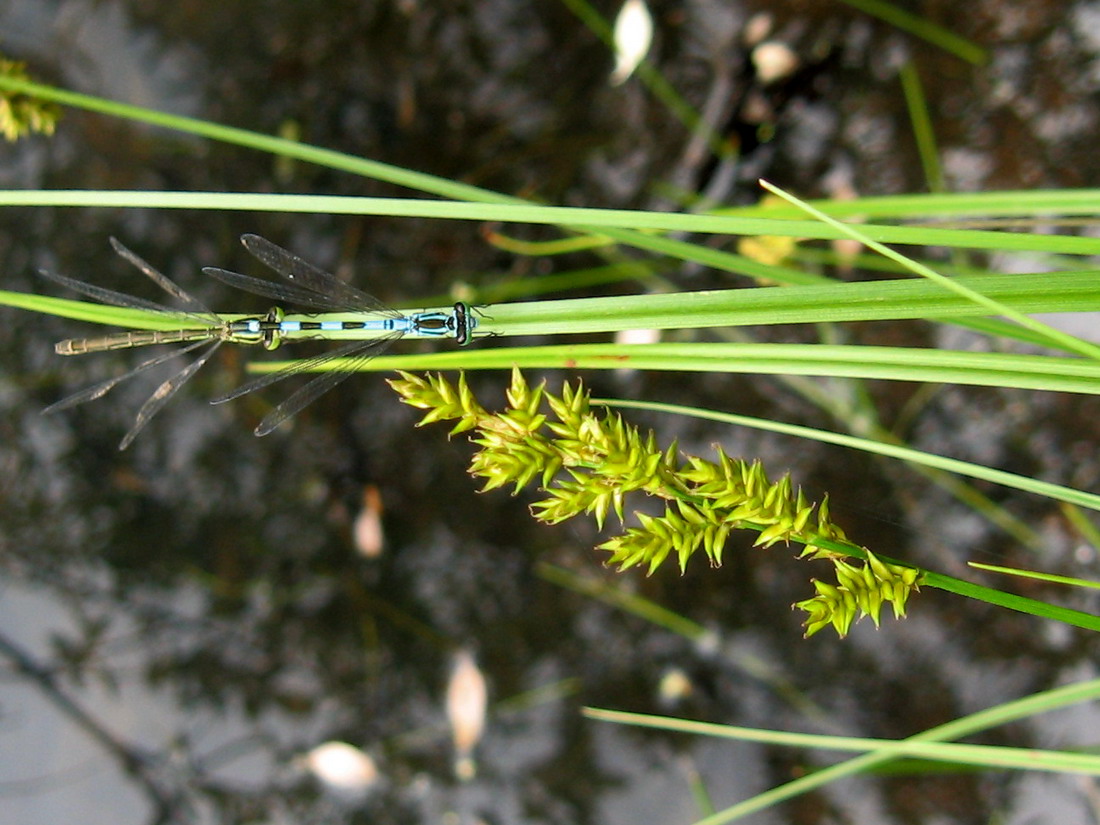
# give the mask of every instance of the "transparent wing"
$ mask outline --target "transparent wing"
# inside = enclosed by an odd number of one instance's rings
[[[196,320],[201,317],[203,325],[210,325],[211,315],[207,314],[198,315],[177,309],[173,309],[158,303],[93,285],[42,269],[37,272],[43,278],[100,302],[116,306],[153,311],[179,317],[182,320]]]
[[[95,384],[62,399],[50,405],[43,409],[43,414],[49,414],[100,398],[120,383],[174,358],[187,353],[209,342],[208,340],[198,340],[182,348],[163,353],[142,362],[132,369],[120,375]]]
[[[111,237],[110,242],[116,253],[141,271],[163,290],[174,297],[190,311],[199,314],[211,315],[215,314],[200,301],[164,275],[122,244],[117,238]]]
[[[331,311],[335,308],[330,300],[318,297],[315,293],[296,286],[295,285],[260,279],[216,267],[204,267],[202,272],[234,288],[273,299],[323,311]],[[390,314],[399,316],[401,313],[391,312]]]
[[[84,282],[42,269],[38,271],[41,277],[100,302],[126,308],[141,309],[163,313],[185,320],[201,320],[204,325],[220,325],[220,319],[203,304],[112,237],[110,241],[117,254],[140,270],[163,290],[183,304],[185,309],[172,308],[159,303]]]
[[[311,358],[298,361],[277,372],[262,375],[247,382],[225,394],[212,399],[211,403],[220,404],[261,389],[291,376],[312,370],[337,358],[351,357],[352,361],[346,369],[323,372],[297,390],[268,414],[256,430],[256,435],[265,435],[285,420],[299,412],[323,394],[334,387],[366,363],[386,350],[401,334],[395,333],[385,337],[368,340],[352,341]]]
[[[120,442],[119,450],[125,450],[147,424],[167,403],[185,383],[191,379],[213,354],[222,343],[222,339],[217,339],[194,361],[161,384],[139,410],[133,426]]]
[[[390,337],[367,342],[370,346],[361,348],[357,353],[356,348],[346,347],[336,351],[335,357],[343,356],[352,359],[347,368],[322,373],[298,389],[266,415],[254,431],[256,436],[266,436],[286,420],[295,415],[322,395],[326,393],[357,371],[360,367],[386,350],[401,335],[394,335]],[[361,345],[365,342],[353,342]],[[315,362],[306,366],[315,366]]]
[[[289,377],[307,371],[341,357],[351,357],[359,353],[363,363],[382,353],[398,338],[402,337],[402,333],[393,333],[384,337],[366,340],[356,340],[307,359],[299,360],[276,372],[261,375],[220,396],[211,399],[211,404],[220,404],[261,389]],[[356,366],[360,363],[357,357]]]
[[[318,299],[326,302],[325,308],[338,311],[367,311],[393,313],[394,311],[372,296],[353,287],[331,274],[312,265],[292,253],[257,235],[245,234],[241,239],[244,246],[253,256],[294,284],[315,294]]]

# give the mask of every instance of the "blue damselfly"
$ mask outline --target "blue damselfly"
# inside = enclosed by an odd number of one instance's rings
[[[57,354],[72,355],[161,344],[183,343],[184,347],[149,358],[126,373],[84,389],[46,408],[48,413],[99,398],[121,382],[176,357],[206,346],[196,359],[161,384],[139,410],[133,425],[120,444],[124,450],[154,416],[225,342],[275,349],[284,342],[325,339],[345,340],[338,348],[294,363],[279,371],[259,376],[211,401],[219,404],[339,359],[348,359],[337,369],[321,372],[279,404],[256,426],[255,435],[265,435],[385,350],[399,338],[453,338],[460,347],[471,342],[478,323],[469,305],[460,301],[447,311],[400,312],[259,236],[246,233],[240,240],[251,254],[283,278],[279,283],[208,266],[203,272],[233,287],[311,310],[294,313],[276,305],[265,314],[216,313],[112,237],[113,249],[178,301],[183,309],[177,309],[45,271],[40,272],[46,278],[103,303],[155,312],[173,321],[172,329],[132,330],[96,337],[63,340],[55,346]]]

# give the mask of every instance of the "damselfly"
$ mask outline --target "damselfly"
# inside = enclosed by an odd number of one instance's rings
[[[115,239],[110,240],[116,252],[181,303],[180,310],[41,270],[42,276],[96,300],[118,306],[155,311],[179,324],[164,330],[134,330],[97,337],[60,341],[55,348],[58,354],[71,355],[159,344],[184,343],[184,347],[147,359],[128,372],[85,389],[46,408],[48,413],[100,398],[120,382],[185,353],[207,346],[194,361],[163,382],[138,411],[134,424],[119,445],[124,450],[149,421],[225,342],[275,349],[285,341],[340,339],[348,341],[335,349],[295,363],[279,371],[260,376],[211,401],[222,403],[338,359],[348,359],[337,369],[321,372],[273,409],[256,428],[255,435],[265,435],[353,373],[400,338],[453,338],[461,346],[471,342],[478,322],[468,304],[459,301],[448,311],[399,312],[258,235],[246,234],[241,239],[247,251],[286,280],[282,282],[264,280],[209,266],[202,271],[236,288],[315,311],[306,313],[289,313],[277,305],[263,315],[215,313]]]

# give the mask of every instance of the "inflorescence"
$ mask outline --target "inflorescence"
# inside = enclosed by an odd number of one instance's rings
[[[60,112],[56,105],[16,92],[5,91],[0,94],[0,132],[9,142],[13,142],[24,136],[35,132],[49,135],[53,134]],[[20,80],[28,80],[24,63],[0,58],[0,75]]]
[[[622,525],[624,501],[628,493],[639,492],[665,500],[663,515],[635,512],[638,524],[598,546],[611,553],[609,563],[623,569],[644,565],[650,574],[674,553],[682,573],[692,555],[701,549],[714,567],[720,565],[727,537],[735,528],[758,531],[754,545],[766,547],[793,541],[806,545],[799,558],[830,559],[836,571],[836,584],[813,580],[817,595],[793,605],[807,614],[805,625],[807,637],[830,625],[843,637],[855,620],[867,614],[878,626],[882,604],[889,601],[896,617],[904,617],[907,598],[919,585],[920,570],[886,562],[850,541],[829,517],[827,496],[818,507],[792,488],[789,475],[772,484],[759,461],[749,463],[728,456],[719,448],[717,462],[679,454],[675,442],[662,451],[652,430],[645,435],[612,410],[593,412],[584,385],[565,383],[560,397],[547,392],[545,382],[532,389],[516,368],[507,394],[508,408],[492,414],[479,405],[461,374],[456,388],[440,375],[419,377],[401,371],[401,379],[389,382],[407,404],[427,411],[419,425],[446,420],[456,421],[450,434],[472,431],[471,441],[480,448],[471,461],[470,473],[485,480],[482,492],[511,484],[515,493],[536,480],[547,497],[530,505],[537,520],[553,525],[581,514],[593,514],[601,530],[611,511]]]

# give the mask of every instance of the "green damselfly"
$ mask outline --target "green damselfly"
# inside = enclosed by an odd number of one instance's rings
[[[346,340],[342,346],[253,379],[212,401],[222,403],[339,359],[348,359],[339,368],[321,372],[268,413],[254,431],[262,437],[349,376],[400,338],[453,338],[459,346],[470,344],[478,324],[473,308],[461,301],[448,310],[400,312],[258,235],[246,234],[240,240],[251,254],[283,278],[279,283],[213,267],[204,267],[203,272],[233,287],[311,310],[294,314],[277,305],[262,315],[216,313],[112,237],[113,249],[179,302],[180,310],[42,270],[41,276],[103,303],[159,313],[179,323],[171,329],[124,331],[103,336],[63,340],[54,346],[57,354],[72,355],[161,344],[183,343],[184,347],[152,357],[123,374],[89,387],[48,406],[44,412],[52,412],[100,398],[119,383],[180,355],[205,347],[196,359],[163,382],[137,412],[134,424],[119,445],[124,450],[162,407],[206,362],[224,342],[275,349],[284,342],[325,339]]]

